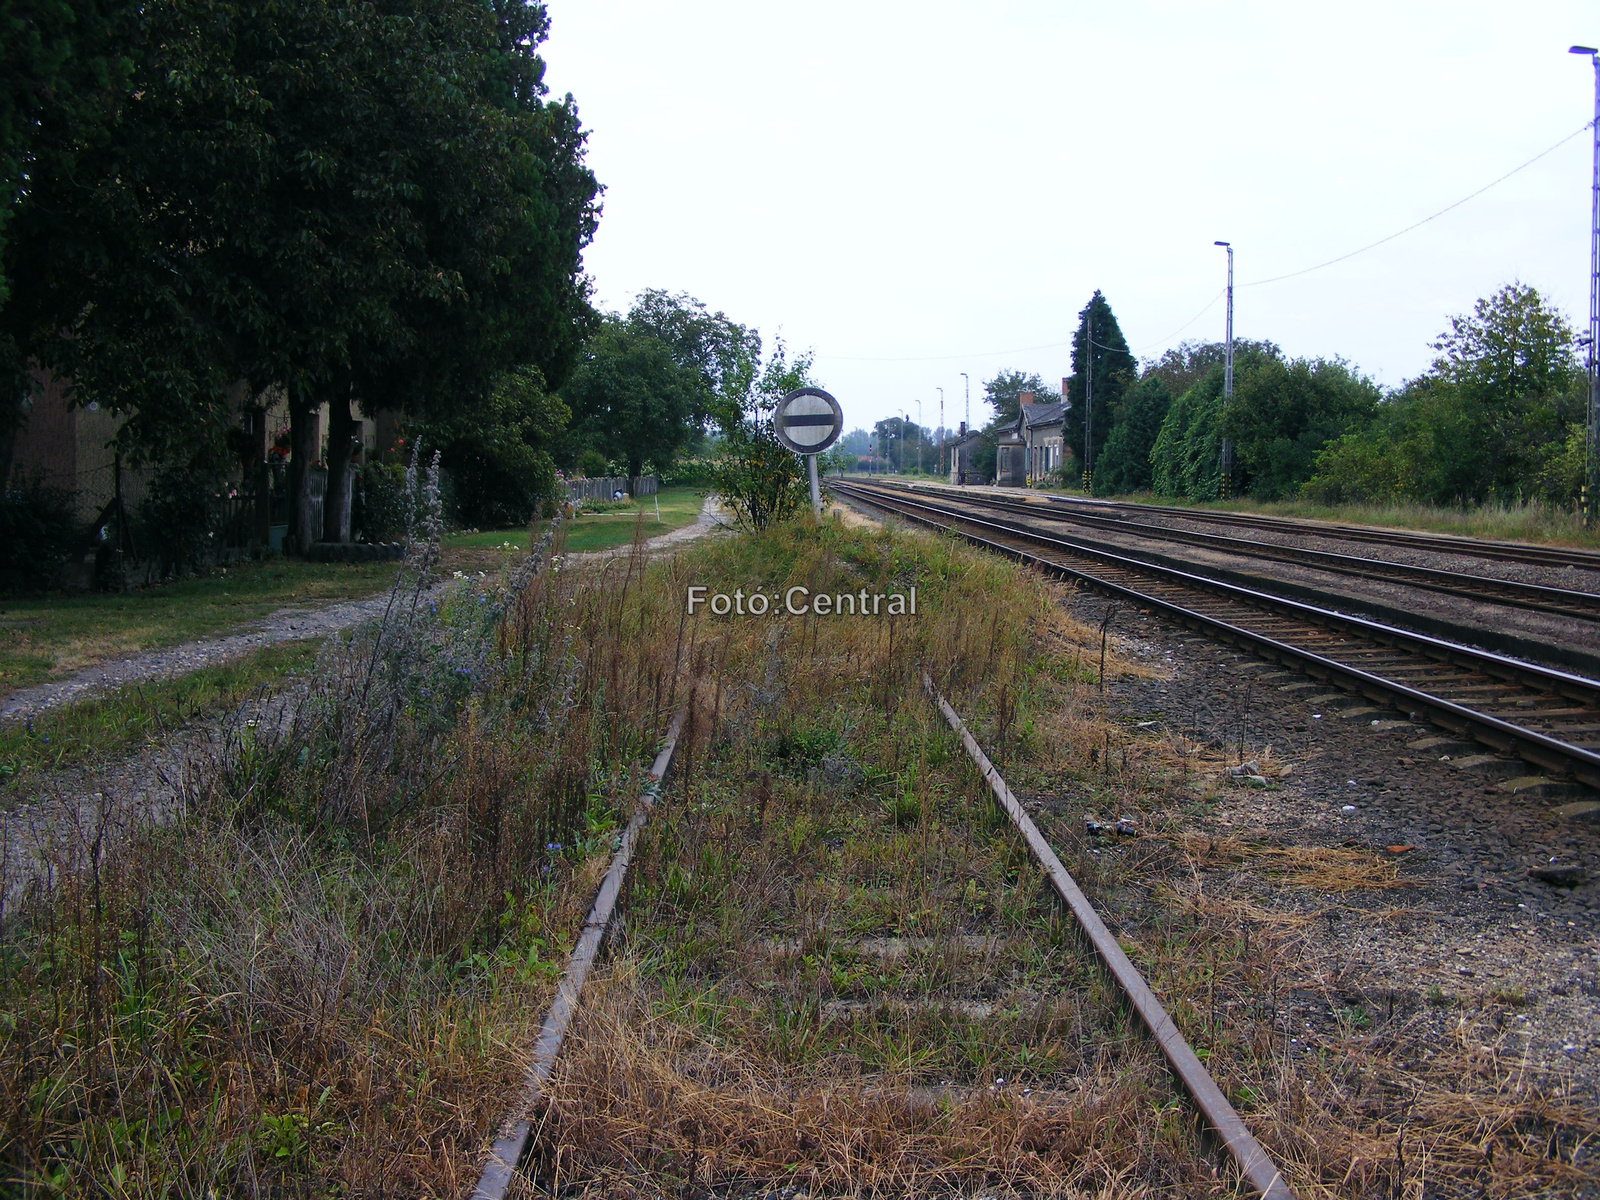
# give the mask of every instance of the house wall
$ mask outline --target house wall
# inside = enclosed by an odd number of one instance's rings
[[[96,403],[74,408],[71,381],[46,370],[36,369],[30,373],[35,386],[24,425],[16,437],[10,482],[42,480],[46,485],[72,493],[74,518],[85,523],[97,519],[116,493],[117,456],[112,443],[125,418],[100,408]],[[123,502],[131,511],[146,497],[153,470],[124,465],[122,472]]]

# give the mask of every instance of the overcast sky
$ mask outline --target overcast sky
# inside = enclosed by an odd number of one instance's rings
[[[1223,287],[1225,238],[1237,251],[1236,335],[1277,341],[1290,355],[1343,356],[1387,386],[1423,371],[1446,319],[1513,279],[1536,286],[1580,324],[1587,316],[1590,141],[1581,133],[1521,173],[1422,228],[1345,262],[1284,282],[1246,286],[1345,254],[1437,212],[1580,130],[1593,111],[1593,68],[1567,46],[1600,43],[1600,5],[1573,3],[1347,1],[1323,6],[1250,2],[944,3],[550,0],[549,83],[556,94],[571,91],[590,134],[589,161],[606,190],[598,235],[586,258],[601,307],[623,310],[644,287],[682,291],[815,355],[817,379],[840,399],[851,427],[905,411],[934,426],[942,386],[950,426],[962,418],[963,370],[971,376],[974,420],[985,419],[981,383],[1003,367],[1035,370],[1055,382],[1069,370],[1066,341],[1092,291],[1103,289],[1135,353],[1148,358],[1184,338],[1221,339],[1222,301],[1183,328]]]

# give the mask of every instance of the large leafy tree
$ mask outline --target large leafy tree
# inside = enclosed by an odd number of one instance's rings
[[[1145,364],[1141,378],[1152,376],[1160,379],[1172,397],[1181,396],[1191,387],[1205,378],[1213,367],[1224,365],[1226,357],[1226,345],[1221,342],[1186,341],[1167,350],[1158,358]],[[1272,341],[1235,338],[1234,355],[1237,368],[1257,359],[1282,357],[1282,350]]]
[[[1093,481],[1093,489],[1096,495],[1124,494],[1149,490],[1152,483],[1151,453],[1172,400],[1165,381],[1154,373],[1146,375],[1124,395],[1113,414],[1113,427],[1103,447]]]
[[[1234,397],[1223,416],[1223,433],[1234,441],[1241,489],[1260,499],[1277,499],[1294,494],[1311,476],[1315,457],[1328,442],[1370,421],[1383,395],[1377,385],[1339,360],[1285,360],[1279,357],[1257,356],[1247,360],[1237,379]]]
[[[1150,452],[1151,488],[1158,495],[1196,500],[1216,499],[1219,495],[1222,406],[1224,371],[1219,364],[1171,403]]]
[[[625,319],[607,318],[586,347],[582,359],[560,394],[573,412],[572,435],[576,444],[597,449],[612,458],[626,463],[629,477],[641,476],[646,463],[663,468],[689,440],[695,428],[696,414],[706,410],[708,401],[702,375],[678,361],[670,345],[658,337],[636,330]]]
[[[1584,404],[1584,379],[1572,327],[1533,287],[1514,283],[1477,302],[1472,313],[1455,317],[1433,347],[1439,353],[1430,370],[1381,406],[1371,424],[1336,439],[1319,455],[1307,492],[1329,500],[1419,499],[1441,504],[1476,503],[1494,497],[1536,497],[1570,503],[1579,481],[1576,463]]]
[[[676,362],[698,373],[704,389],[703,405],[693,415],[698,424],[715,421],[718,410],[738,412],[755,383],[761,366],[762,350],[760,332],[731,320],[722,311],[710,312],[704,303],[684,293],[670,293],[655,288],[642,292],[630,308],[626,322],[633,331],[657,337],[670,348]]]
[[[988,428],[992,429],[1018,419],[1022,393],[1032,393],[1035,403],[1047,403],[1059,401],[1060,397],[1053,389],[1048,388],[1039,373],[1005,369],[984,383],[985,398],[995,412]]]
[[[133,78],[106,144],[66,169],[41,170],[34,184],[38,210],[65,216],[30,241],[37,320],[28,351],[77,379],[80,400],[93,397],[131,416],[122,433],[131,450],[155,460],[202,459],[228,420],[222,385],[238,378],[251,393],[279,389],[289,402],[294,438],[295,533],[305,543],[325,533],[310,526],[304,467],[318,455],[311,417],[324,401],[332,411],[330,525],[335,537],[348,531],[349,401],[407,405],[438,419],[441,406],[480,402],[508,368],[530,362],[554,380],[566,373],[592,321],[579,256],[594,227],[596,186],[582,163],[582,137],[571,103],[546,104],[536,45],[546,26],[542,7],[513,1],[486,7],[471,0],[298,0],[287,7],[263,0],[156,0],[142,8],[129,47]]]
[[[1080,463],[1085,461],[1085,399],[1092,369],[1092,418],[1093,460],[1098,460],[1099,452],[1112,430],[1112,417],[1126,392],[1138,378],[1137,366],[1109,304],[1098,288],[1080,314],[1072,345],[1072,374],[1069,378],[1064,440]]]

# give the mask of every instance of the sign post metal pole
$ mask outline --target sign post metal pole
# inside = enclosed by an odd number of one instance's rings
[[[807,460],[811,502],[819,520],[823,513],[817,457],[839,437],[843,426],[842,408],[833,396],[820,388],[804,387],[786,394],[774,410],[772,419],[774,434],[782,444]]]

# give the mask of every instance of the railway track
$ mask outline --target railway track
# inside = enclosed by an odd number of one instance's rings
[[[833,484],[847,498],[957,536],[1076,581],[1120,601],[1151,610],[1372,701],[1374,705],[1435,723],[1501,754],[1514,754],[1535,767],[1600,788],[1600,682],[1178,569],[1149,563],[1002,519],[975,516],[952,506],[856,483]]]
[[[983,493],[940,498],[983,509],[1020,514],[1036,520],[1066,522],[1108,532],[1129,533],[1163,541],[1206,548],[1246,557],[1289,563],[1356,578],[1397,583],[1438,593],[1586,620],[1600,622],[1600,594],[1334,552],[1295,547],[1225,535],[1200,533],[1125,517],[1100,516],[1083,505],[1018,501]]]
[[[1231,1161],[1240,1183],[1263,1200],[1295,1200],[1272,1157],[1254,1136],[1092,903],[954,709],[923,672],[922,689],[958,739],[1049,888],[1084,938],[1083,950],[1097,957],[1127,1008],[1142,1023],[1168,1069]],[[754,955],[750,946],[737,947],[736,958],[768,960],[774,978],[762,980],[765,988],[779,987],[784,974],[838,966],[853,957],[883,956],[943,979],[926,990],[926,998],[904,1001],[894,1023],[915,1021],[919,1010],[938,1019],[962,1019],[1000,1042],[1007,1040],[1006,1023],[1016,1023],[995,983],[1041,962],[1024,948],[1033,938],[1003,920],[983,935],[878,939],[878,943],[828,939],[770,940]],[[490,1149],[472,1200],[498,1200],[542,1190],[549,1180],[538,1171],[540,1129],[550,1116],[538,1117],[604,939],[611,928],[642,830],[673,757],[685,716],[680,712],[651,770],[645,791],[598,892],[531,1053],[524,1084]],[[831,1023],[871,1027],[897,1002],[881,995],[871,1000],[836,1000],[802,1010],[807,1019],[824,1028]],[[953,996],[954,958],[975,956],[987,999]],[[1054,1101],[1043,1091],[1033,1104],[1081,1107],[1083,1096],[1065,1091]],[[1065,1001],[1040,995],[1034,1007]],[[944,1096],[944,1103],[957,1103],[958,1088]]]
[[[1328,537],[1346,541],[1405,547],[1433,552],[1536,565],[1600,570],[1600,552],[1444,535],[1297,520],[1284,518],[1169,506],[1134,504],[1111,501],[1085,501],[1062,497],[1048,497],[1054,506],[1065,507],[1091,506],[1143,516],[1159,515],[1205,523],[1274,531],[1297,536]]]

